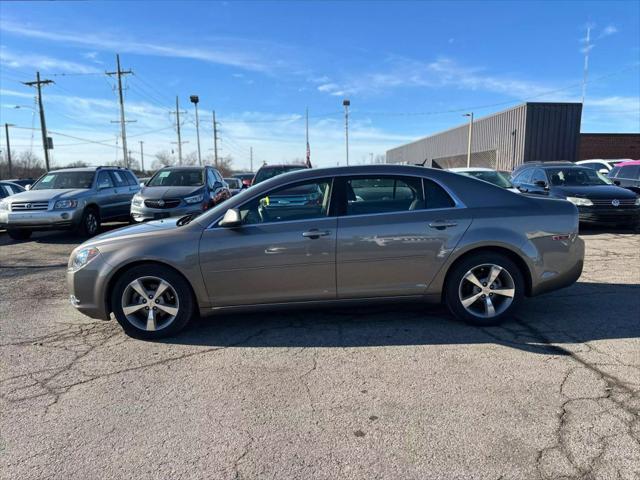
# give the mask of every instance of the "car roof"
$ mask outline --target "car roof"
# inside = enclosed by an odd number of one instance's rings
[[[615,164],[616,167],[618,167],[633,165],[640,165],[640,160],[626,160]]]
[[[306,168],[308,167],[304,164],[269,164],[265,165],[261,165],[260,169],[275,168]]]
[[[214,168],[208,165],[203,165],[205,166],[169,166],[163,167],[159,170],[201,170],[208,167],[211,168]]]
[[[496,170],[490,168],[480,167],[458,167],[454,168],[450,168],[446,170],[454,172],[476,172],[487,171],[491,171],[495,172]]]

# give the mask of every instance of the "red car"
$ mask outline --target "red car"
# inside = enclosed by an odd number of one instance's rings
[[[635,193],[640,194],[640,160],[631,160],[619,163],[609,172],[608,177],[615,184],[623,187],[635,192]]]

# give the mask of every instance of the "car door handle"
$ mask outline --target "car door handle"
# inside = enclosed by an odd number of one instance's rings
[[[331,234],[331,232],[329,231],[320,231],[316,229],[312,229],[310,230],[302,233],[302,236],[306,238],[316,239],[323,236],[327,236]]]
[[[436,229],[441,230],[451,227],[453,227],[457,226],[457,223],[448,221],[436,221],[429,223],[428,227]]]

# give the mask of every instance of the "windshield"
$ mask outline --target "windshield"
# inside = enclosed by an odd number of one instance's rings
[[[613,183],[611,181],[597,171],[586,168],[557,168],[553,169],[548,169],[547,172],[552,186],[586,186],[609,185]]]
[[[60,189],[89,189],[92,185],[95,172],[93,171],[81,171],[69,172],[51,172],[45,175],[32,186],[31,190]]]
[[[306,168],[305,166],[297,165],[283,165],[285,166],[269,167],[265,167],[260,169],[257,173],[254,180],[254,185],[278,175],[292,171]]]
[[[241,187],[241,180],[236,178],[226,178],[224,179],[227,184],[228,184],[229,188],[240,189]]]
[[[467,171],[463,172],[458,172],[464,175],[479,179],[493,184],[503,188],[513,188],[513,186],[509,180],[505,175],[500,172],[496,171]]]
[[[202,186],[204,183],[204,174],[202,170],[190,169],[172,169],[170,170],[160,170],[145,184],[148,186]]]

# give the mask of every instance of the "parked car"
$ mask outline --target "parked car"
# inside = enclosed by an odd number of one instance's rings
[[[241,180],[244,187],[246,188],[251,186],[255,175],[254,173],[237,173],[239,174],[234,174],[234,177],[239,179]]]
[[[514,192],[519,194],[519,190],[515,188],[509,179],[509,177],[503,173],[489,168],[470,167],[468,168],[454,168],[448,169],[449,171],[471,177],[488,182],[497,186]]]
[[[618,164],[609,172],[608,177],[614,184],[630,190],[637,194],[640,194],[640,160],[635,160],[633,161],[626,161]]]
[[[283,165],[264,165],[260,167],[256,173],[252,183],[254,185],[258,184],[264,181],[281,174],[297,170],[305,169],[310,168],[303,164],[285,164]]]
[[[36,181],[32,178],[22,178],[18,179],[9,179],[5,181],[7,181],[18,185],[26,189],[27,185],[31,185]]]
[[[146,223],[107,233],[77,247],[71,254],[67,276],[71,303],[84,315],[107,320],[112,312],[129,336],[152,339],[174,335],[187,325],[194,314],[296,306],[336,305],[413,300],[446,304],[454,316],[477,325],[491,325],[508,318],[523,299],[572,284],[581,275],[585,244],[578,234],[578,211],[570,202],[516,195],[475,179],[436,169],[394,165],[370,165],[321,169],[302,169],[261,182],[195,218],[189,216]],[[296,188],[319,192],[318,201],[275,206],[270,200]]]
[[[2,199],[18,193],[24,192],[25,190],[23,187],[17,184],[10,181],[0,181],[0,199]]]
[[[231,197],[231,194],[220,174],[215,168],[208,166],[202,167],[168,167],[158,170],[148,181],[138,194],[133,197],[130,211],[132,220],[139,222],[181,216],[188,214],[200,213]]]
[[[229,177],[231,178],[224,178],[224,180],[227,185],[232,196],[237,194],[238,193],[244,188],[246,188],[243,184],[241,179],[233,177]]]
[[[604,224],[635,228],[640,222],[640,199],[635,193],[612,184],[611,180],[592,169],[576,165],[570,162],[529,162],[515,170],[512,179],[513,184],[522,192],[533,195],[565,199],[579,207],[580,221],[585,223]]]
[[[107,220],[128,220],[130,200],[140,189],[137,178],[130,170],[117,167],[85,167],[54,170],[45,174],[36,181],[29,190],[0,201],[0,224],[6,227],[11,238],[19,240],[29,239],[33,230],[71,229],[84,236],[93,236],[99,232],[101,222]]]
[[[592,159],[587,160],[582,160],[575,163],[577,165],[578,165],[595,170],[605,175],[609,173],[616,163],[618,163],[622,160],[614,160]]]

